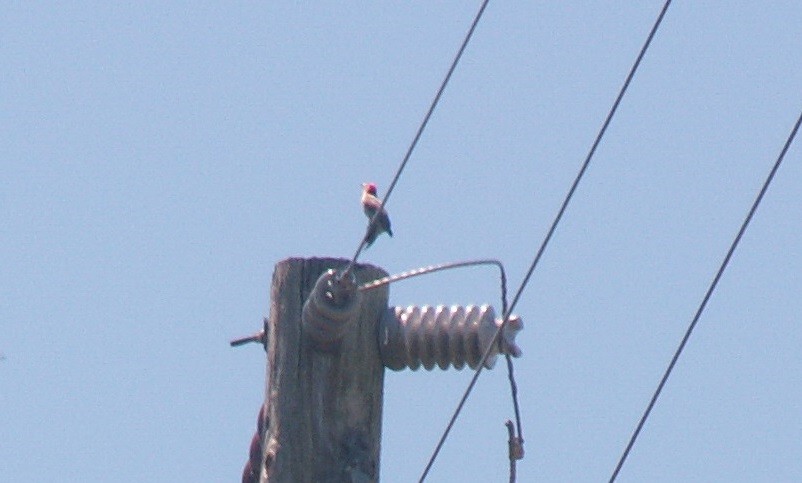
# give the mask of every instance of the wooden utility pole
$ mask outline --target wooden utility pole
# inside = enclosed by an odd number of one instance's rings
[[[365,483],[379,481],[379,471],[384,369],[419,369],[476,367],[483,362],[489,369],[500,352],[518,357],[521,352],[513,339],[523,324],[517,316],[512,316],[504,327],[490,306],[388,307],[389,288],[385,281],[370,283],[387,276],[386,272],[374,266],[358,264],[345,274],[349,260],[328,258],[290,258],[276,264],[271,291],[271,314],[264,322],[263,332],[231,342],[236,345],[251,341],[261,341],[267,353],[267,379],[265,402],[259,412],[257,432],[251,442],[249,459],[243,471],[243,483],[308,482],[332,482]]]
[[[277,264],[273,278],[271,294],[271,312],[266,326],[268,365],[262,443],[263,464],[260,482],[365,482],[378,480],[384,369],[379,352],[377,325],[388,303],[388,287],[358,294],[361,300],[352,301],[355,318],[344,311],[343,327],[307,327],[302,322],[302,310],[319,277],[329,269],[342,270],[347,266],[348,260],[324,258],[290,258]],[[368,282],[388,275],[382,269],[368,265],[356,265],[353,272],[357,283]]]

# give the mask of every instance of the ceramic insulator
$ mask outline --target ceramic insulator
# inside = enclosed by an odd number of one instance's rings
[[[437,364],[442,370],[452,365],[457,369],[462,369],[466,364],[473,369],[477,368],[484,353],[502,322],[502,318],[496,318],[493,308],[489,305],[475,306],[422,306],[396,307],[388,309],[383,316],[380,327],[380,351],[385,366],[394,370],[409,368],[415,370],[421,366],[430,371]],[[485,367],[492,368],[499,353],[506,353],[518,358],[522,351],[515,343],[515,337],[524,325],[518,316],[512,315],[486,361]]]

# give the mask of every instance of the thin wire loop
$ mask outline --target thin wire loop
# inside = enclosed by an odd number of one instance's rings
[[[365,283],[359,286],[358,290],[364,291],[373,289],[388,284],[418,276],[429,274],[441,271],[465,267],[485,265],[494,265],[499,268],[502,285],[502,303],[506,305],[506,295],[505,291],[506,285],[506,276],[503,265],[499,260],[493,259],[481,259],[475,260],[462,261],[433,265],[420,268],[385,277]]]
[[[673,369],[701,316],[710,298],[750,222],[782,162],[786,153],[794,139],[802,122],[802,115],[801,113],[784,146],[747,215],[720,266],[682,339],[656,389],[616,466],[609,480],[610,483],[614,482],[618,475],[655,404]]]
[[[504,320],[497,330],[493,340],[484,355],[463,395],[420,478],[419,483],[424,481],[445,441],[484,367],[483,366],[490,354],[490,348],[497,343],[499,337],[509,320],[510,313],[516,305],[566,209],[593,156],[623,97],[663,19],[672,0],[667,0],[664,5],[653,26],[628,75],[593,144],[563,203],[520,286],[508,310],[504,315]]]
[[[433,265],[413,270],[367,282],[357,288],[361,291],[367,291],[388,284],[418,276],[445,270],[482,265],[495,265],[500,271],[500,287],[502,307],[502,314],[508,314],[507,287],[507,278],[503,264],[497,259],[481,259],[477,260],[464,261]],[[515,455],[510,454],[511,464],[511,481],[515,481],[515,461],[521,457],[523,440],[520,410],[517,395],[517,385],[514,378],[513,364],[511,356],[505,353],[512,399],[516,423],[517,433],[516,437],[511,421],[508,425],[510,433],[510,445],[514,441],[517,449]]]

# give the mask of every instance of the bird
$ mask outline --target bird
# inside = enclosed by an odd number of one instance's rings
[[[366,247],[370,247],[379,235],[385,232],[391,237],[393,236],[390,219],[386,211],[377,197],[377,186],[373,183],[362,183],[363,189],[361,199],[363,210],[368,219],[372,221],[378,210],[375,221],[369,228],[365,237]]]

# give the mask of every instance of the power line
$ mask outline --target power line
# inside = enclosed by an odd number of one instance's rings
[[[510,306],[504,316],[504,321],[497,330],[493,340],[486,350],[482,359],[441,437],[419,481],[424,481],[456,420],[482,371],[484,363],[489,357],[491,348],[497,343],[499,337],[509,320],[509,316],[516,305],[565,211],[595,152],[621,101],[657,30],[661,23],[672,0],[667,0],[664,5],[633,65],[591,148],[586,157],[583,164],[565,198],[563,203],[524,278]]]
[[[783,160],[785,155],[796,135],[802,121],[801,113],[785,144],[748,213],[707,291],[666,370],[637,426],[634,431],[609,480],[610,483],[614,482],[631,450],[639,434],[642,429],[686,344],[731,258],[760,203]]]
[[[484,0],[474,19],[435,96],[414,137],[401,163],[394,176],[382,201],[382,206],[385,206],[400,176],[409,160],[443,93],[476,28],[477,25],[484,12],[489,0]],[[365,235],[362,239],[345,273],[349,273],[366,244],[368,233],[382,211],[378,209],[369,222]]]

